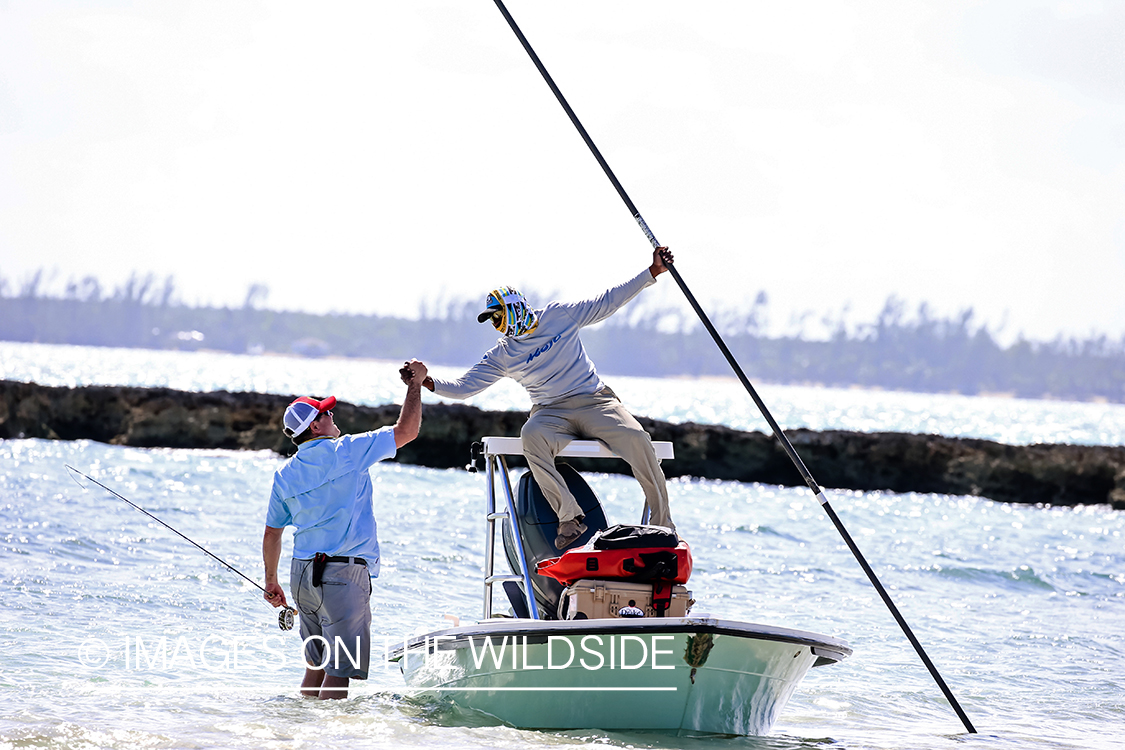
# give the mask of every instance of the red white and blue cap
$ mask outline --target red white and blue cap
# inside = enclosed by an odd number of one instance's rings
[[[333,408],[337,401],[333,395],[323,400],[319,401],[310,397],[299,397],[289,404],[284,414],[283,421],[283,431],[287,436],[292,437],[299,435],[305,431],[317,417]]]

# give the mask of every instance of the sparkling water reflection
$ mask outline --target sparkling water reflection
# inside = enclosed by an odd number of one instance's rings
[[[695,740],[634,733],[520,731],[429,699],[405,697],[397,669],[377,669],[351,700],[324,706],[293,695],[301,670],[293,654],[296,636],[282,634],[257,590],[160,526],[102,491],[83,491],[61,467],[70,462],[149,510],[257,579],[264,501],[278,457],[266,452],[143,450],[84,442],[0,441],[0,553],[5,600],[1,613],[5,709],[0,728],[4,747],[527,747],[602,744],[616,747],[873,748],[1033,747],[1044,748],[1114,747],[1113,729],[1125,721],[1122,658],[1125,654],[1125,513],[1102,507],[1063,509],[1002,505],[978,498],[850,492],[834,494],[833,503],[982,734],[962,736],[959,723],[813,498],[803,489],[696,480],[673,481],[670,492],[681,532],[693,543],[696,563],[691,585],[700,609],[725,617],[806,629],[847,638],[856,650],[852,660],[809,673],[769,738]],[[480,475],[381,463],[373,469],[384,560],[373,598],[376,634],[395,639],[442,625],[446,613],[470,619],[479,614],[483,488]],[[641,491],[629,477],[590,475],[613,521],[629,520],[640,508]],[[171,663],[155,658],[160,638],[181,650]]]
[[[978,498],[850,492],[834,493],[834,505],[982,734],[967,736],[815,501],[802,489],[708,481],[675,480],[670,487],[677,522],[696,553],[692,587],[701,609],[726,617],[812,630],[847,638],[857,650],[852,660],[808,674],[770,738],[703,740],[628,733],[519,731],[430,699],[405,697],[398,671],[378,669],[352,700],[325,706],[294,697],[300,667],[258,590],[163,528],[107,494],[81,490],[61,467],[69,462],[139,503],[254,578],[258,578],[264,499],[279,458],[271,453],[131,449],[87,442],[0,441],[0,559],[4,561],[0,684],[6,693],[0,747],[514,747],[601,744],[624,747],[877,748],[1027,747],[1042,748],[1115,747],[1114,728],[1125,721],[1125,544],[1125,513],[1102,507],[1066,509],[1003,505]],[[441,626],[445,613],[471,619],[479,614],[483,489],[479,475],[382,463],[373,470],[384,567],[373,596],[376,634],[392,640]],[[2,343],[0,377],[52,385],[123,384],[180,388],[329,393],[361,404],[387,403],[402,397],[393,363],[242,356]],[[784,427],[925,432],[982,437],[1009,442],[1125,443],[1123,406],[759,385],[763,397]],[[746,429],[766,428],[737,382],[614,378],[610,382],[634,412],[672,421],[718,422]],[[591,476],[612,520],[630,521],[641,506],[640,490],[630,477]],[[471,401],[488,409],[527,408],[526,398],[515,384],[502,384]],[[159,639],[178,654],[170,663],[157,657]]]

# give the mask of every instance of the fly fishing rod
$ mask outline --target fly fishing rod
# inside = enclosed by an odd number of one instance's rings
[[[774,435],[841,535],[851,551],[969,733],[976,733],[975,729],[948,686],[936,668],[828,501],[825,495],[775,420],[672,262],[664,261],[666,267],[724,356],[770,426]],[[496,5],[612,184],[654,249],[659,248],[660,244],[559,89],[501,0],[494,0]]]
[[[132,502],[104,484],[84,473],[69,465],[64,465],[76,483],[85,488],[75,475],[82,477],[96,485],[162,525],[193,545],[212,558],[256,587],[264,593],[269,594],[260,584],[251,579],[228,563],[148,511]],[[291,607],[286,606],[278,614],[278,624],[280,629],[288,631],[294,627],[294,619],[297,611]]]

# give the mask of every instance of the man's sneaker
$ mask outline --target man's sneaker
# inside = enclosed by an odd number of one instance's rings
[[[575,542],[581,535],[587,531],[587,527],[575,518],[561,523],[558,525],[558,534],[554,542],[557,549],[563,550]]]

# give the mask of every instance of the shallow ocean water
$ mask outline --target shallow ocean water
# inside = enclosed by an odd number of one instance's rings
[[[0,748],[580,747],[728,748],[1116,748],[1125,714],[1125,513],[1101,505],[1070,509],[1000,504],[980,498],[888,493],[830,492],[830,500],[980,733],[969,736],[807,489],[688,479],[671,482],[672,505],[680,531],[692,544],[696,567],[690,583],[699,610],[729,618],[809,630],[848,639],[856,653],[840,664],[810,671],[767,738],[680,738],[648,733],[520,731],[428,698],[408,695],[397,668],[374,661],[372,675],[347,701],[320,703],[298,698],[297,634],[283,634],[259,591],[172,533],[98,488],[82,489],[63,468],[66,463],[90,474],[258,580],[265,500],[279,457],[270,453],[125,448],[82,441],[0,440],[0,692]],[[391,642],[447,624],[445,614],[471,620],[480,615],[484,487],[483,475],[383,463],[373,469],[383,565],[372,596],[375,634]],[[277,379],[277,359],[177,353],[138,368],[127,351],[85,350],[105,370],[84,372],[79,380],[206,385],[204,370],[243,386],[283,392],[307,389],[314,368]],[[695,381],[613,380],[672,413],[724,413],[723,392]],[[905,429],[911,414],[942,411],[942,396],[830,391],[804,403],[792,388],[793,409],[833,403],[845,393],[864,400],[861,412],[895,414],[880,429]],[[346,363],[332,388],[340,398],[377,403],[380,387],[391,401],[401,392],[383,363]],[[631,522],[641,510],[641,490],[629,476],[589,475],[613,522]],[[65,359],[48,349],[4,344],[5,378],[38,379]],[[1015,427],[1005,399],[963,399],[949,417],[968,412],[983,431],[1043,430],[1042,422]],[[1054,429],[1081,430],[1097,405],[1027,402],[1037,415],[1054,414]],[[814,418],[836,427],[850,411],[826,409]],[[12,373],[33,359],[44,369],[35,378]],[[268,389],[250,375],[259,367],[276,379]],[[1104,407],[1112,426],[1119,407]],[[120,353],[119,368],[104,365]]]
[[[80,442],[24,440],[0,443],[5,605],[0,611],[5,709],[0,734],[8,747],[490,747],[604,744],[623,747],[940,748],[986,743],[989,747],[1115,747],[1115,731],[1125,719],[1125,544],[1125,513],[1102,507],[1058,509],[1003,505],[976,498],[878,493],[835,493],[831,501],[980,732],[964,736],[959,722],[816,503],[806,490],[697,480],[672,482],[671,492],[680,530],[693,544],[696,567],[690,584],[701,609],[723,617],[798,628],[846,638],[856,651],[851,659],[809,672],[769,738],[695,740],[638,733],[522,731],[452,709],[437,700],[407,696],[397,668],[379,663],[349,701],[324,705],[298,699],[297,636],[277,631],[275,613],[252,587],[161,526],[99,489],[82,490],[61,467],[70,462],[258,579],[264,498],[278,460],[273,454],[135,449]],[[483,489],[481,475],[380,463],[373,471],[384,563],[373,597],[374,630],[392,641],[443,625],[446,613],[469,620],[479,616]],[[640,490],[626,476],[590,476],[613,520],[628,521],[640,507]]]

